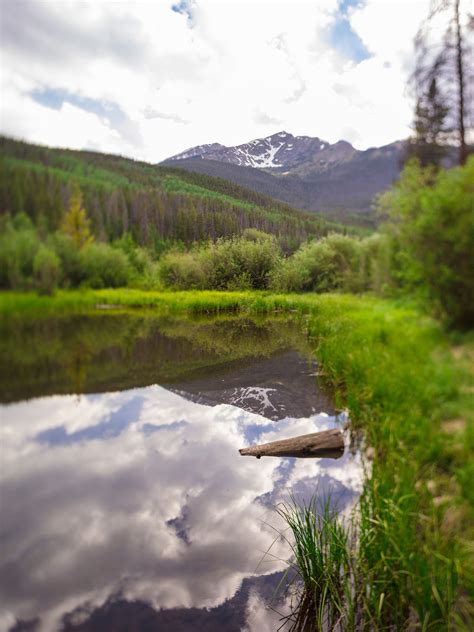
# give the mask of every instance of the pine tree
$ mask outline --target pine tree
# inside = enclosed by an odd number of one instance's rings
[[[91,222],[87,215],[86,210],[83,208],[82,195],[80,188],[76,184],[71,194],[69,208],[62,221],[61,230],[70,237],[75,245],[80,249],[93,241],[93,238],[90,227]]]
[[[431,164],[439,167],[446,152],[446,141],[449,130],[446,124],[446,118],[450,109],[444,102],[438,90],[436,78],[432,77],[428,91],[418,98],[415,111],[414,136],[409,139],[405,157],[406,160],[417,157],[423,167]]]

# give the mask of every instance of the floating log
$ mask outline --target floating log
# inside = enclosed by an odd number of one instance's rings
[[[250,446],[239,450],[240,454],[246,456],[254,456],[259,459],[262,456],[297,457],[308,458],[314,457],[337,458],[341,457],[344,451],[344,439],[343,434],[339,428],[312,433],[259,445]]]

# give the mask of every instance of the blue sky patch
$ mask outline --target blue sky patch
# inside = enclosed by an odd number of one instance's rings
[[[46,88],[29,91],[28,96],[41,105],[48,108],[59,111],[64,103],[68,103],[87,112],[92,113],[96,115],[107,122],[110,127],[118,131],[125,140],[136,146],[140,146],[142,141],[138,125],[129,119],[118,104],[110,101],[94,99],[86,97],[61,89]]]
[[[344,15],[346,15],[348,10],[352,7],[358,7],[363,5],[365,0],[340,0],[338,7],[340,13]]]
[[[329,33],[329,42],[331,46],[346,57],[358,63],[371,57],[371,55],[360,38],[352,29],[350,23],[346,18],[336,20],[330,28]]]
[[[106,119],[113,127],[117,127],[124,123],[128,118],[117,104],[111,102],[94,99],[77,95],[61,89],[44,88],[31,91],[28,95],[36,102],[46,107],[59,111],[64,103],[68,103],[86,111],[97,115],[102,118]]]
[[[353,30],[347,15],[350,8],[353,7],[362,6],[363,1],[359,0],[341,0],[339,3],[338,14],[334,21],[328,28],[327,36],[329,44],[340,53],[349,59],[357,63],[369,58],[372,56],[358,35]]]
[[[181,1],[176,3],[171,6],[171,10],[175,12],[186,16],[188,21],[192,22],[193,18],[192,9],[192,0],[179,0]]]

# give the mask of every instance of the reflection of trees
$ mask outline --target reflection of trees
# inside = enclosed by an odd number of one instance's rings
[[[66,374],[69,378],[74,393],[82,393],[85,391],[87,371],[93,356],[93,350],[86,344],[82,344],[78,342],[77,346],[72,348],[70,354],[68,354],[66,368]]]
[[[0,351],[3,361],[0,366],[0,378],[4,386],[3,401],[9,401],[23,397],[55,393],[90,391],[98,376],[103,375],[105,380],[111,371],[124,370],[119,366],[113,366],[139,339],[148,336],[151,323],[147,319],[124,317],[117,315],[92,313],[88,315],[71,315],[49,318],[18,318],[4,319],[0,326]],[[106,357],[101,358],[105,351]]]
[[[288,348],[296,349],[304,353],[309,352],[309,348],[302,333],[302,326],[298,319],[290,320],[286,314],[284,318],[276,316],[263,318],[233,315],[204,320],[171,320],[162,324],[162,331],[173,338],[182,338],[188,340],[195,348],[218,354],[231,360],[250,356],[267,357],[279,349]]]
[[[278,350],[292,348],[304,353],[309,351],[300,320],[276,315],[269,317],[254,317],[225,314],[217,317],[204,318],[157,316],[156,312],[136,311],[105,313],[95,312],[46,318],[17,317],[3,321],[0,326],[0,350],[3,360],[0,370],[0,378],[3,384],[3,401],[56,393],[78,393],[125,389],[155,383],[169,383],[206,367],[217,367],[225,363],[252,357],[267,357]]]

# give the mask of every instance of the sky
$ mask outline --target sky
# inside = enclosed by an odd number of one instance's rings
[[[428,9],[429,0],[290,0],[279,2],[267,0],[156,0],[152,1],[0,0],[0,130],[4,134],[40,144],[120,154],[154,163],[193,146],[206,143],[239,144],[284,130],[297,135],[317,136],[331,143],[344,138],[359,149],[383,145],[409,136],[414,106],[406,84],[413,66],[413,38]]]

